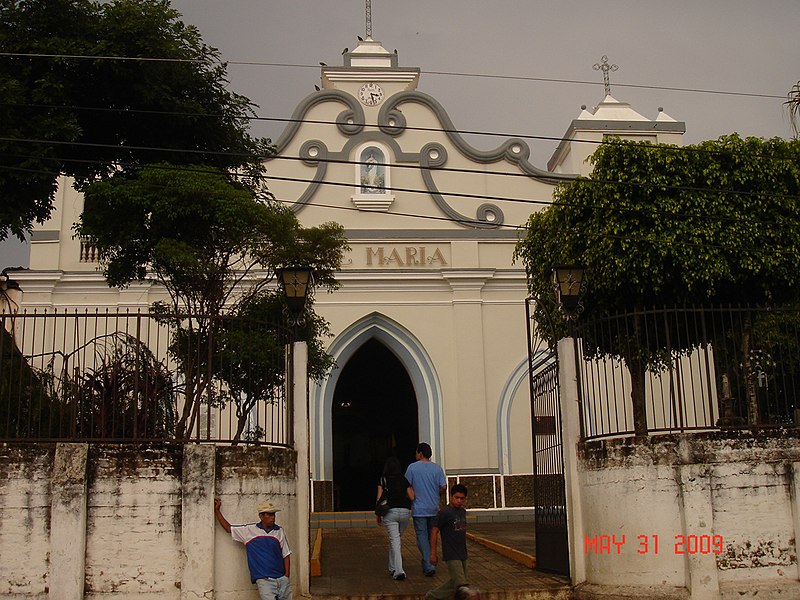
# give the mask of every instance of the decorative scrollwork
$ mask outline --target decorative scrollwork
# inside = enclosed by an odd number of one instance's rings
[[[337,115],[336,124],[341,133],[347,136],[352,136],[361,132],[364,128],[364,116],[363,111],[346,110]]]
[[[320,140],[307,140],[301,147],[299,151],[299,155],[305,165],[310,166],[314,166],[327,159],[328,155],[328,150],[326,145]]]
[[[379,127],[382,132],[386,134],[394,137],[398,136],[404,132],[407,126],[406,118],[402,112],[391,107],[389,110],[383,111],[383,109],[379,115]]]
[[[447,163],[448,155],[446,148],[442,145],[437,143],[429,143],[423,147],[420,153],[420,164],[426,168],[441,168]]]
[[[447,150],[439,143],[428,143],[420,150],[420,166],[423,168],[421,172],[426,187],[439,209],[452,219],[462,225],[481,229],[498,228],[504,221],[504,214],[498,206],[486,203],[478,207],[476,217],[472,218],[460,213],[451,207],[438,190],[431,174],[432,169],[441,168],[447,163],[448,157]]]

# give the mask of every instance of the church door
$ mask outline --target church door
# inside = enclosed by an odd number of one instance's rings
[[[418,412],[417,401],[411,380],[403,365],[387,347],[375,339],[370,339],[362,345],[342,368],[334,393],[332,413],[334,493],[334,508],[338,511],[373,510],[376,497],[376,488],[386,458],[393,455],[399,459],[403,470],[415,459],[415,449],[418,442]]]

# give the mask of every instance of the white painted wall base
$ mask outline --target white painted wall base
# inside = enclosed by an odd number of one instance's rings
[[[294,525],[300,521],[296,491],[296,455],[293,450],[272,448],[196,446],[141,447],[58,443],[42,445],[0,445],[0,599],[65,600],[113,598],[117,600],[230,598],[258,600],[258,593],[249,578],[244,549],[215,523],[212,503],[216,494],[223,498],[223,511],[232,524],[257,521],[256,504],[268,498],[280,507],[278,523],[285,526],[292,550],[303,548]],[[299,587],[299,571],[293,571],[295,590]]]
[[[570,339],[559,342],[561,400],[564,423],[564,453],[572,579],[578,585],[576,598],[662,598],[687,598],[693,600],[723,600],[749,597],[800,598],[800,571],[797,547],[800,531],[800,432],[794,430],[736,431],[609,439],[587,442],[579,442],[574,357]]]

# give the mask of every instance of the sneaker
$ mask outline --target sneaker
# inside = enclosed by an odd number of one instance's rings
[[[432,577],[436,575],[436,570],[432,570],[430,571],[425,571],[424,574],[427,577]]]
[[[393,579],[397,581],[401,581],[406,579],[406,577],[405,573],[398,573],[393,575]]]

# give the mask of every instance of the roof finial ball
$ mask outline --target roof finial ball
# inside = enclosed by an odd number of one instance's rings
[[[658,108],[658,112],[660,113],[664,111],[664,108],[660,106]]]
[[[581,110],[586,110],[587,106],[584,104],[582,105],[581,106]]]

